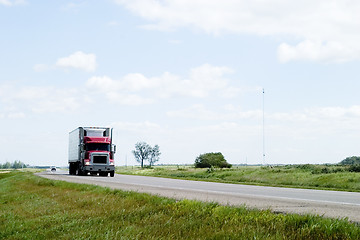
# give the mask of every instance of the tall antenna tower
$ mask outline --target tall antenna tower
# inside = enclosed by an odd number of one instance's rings
[[[262,91],[263,95],[263,165],[265,165],[265,92],[263,87],[263,93]]]

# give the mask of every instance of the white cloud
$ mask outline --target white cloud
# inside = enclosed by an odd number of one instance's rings
[[[186,86],[186,91],[190,91],[193,96],[204,97],[208,95],[210,91],[220,89],[225,89],[228,85],[228,81],[222,75],[234,72],[230,68],[226,67],[220,67],[212,66],[208,64],[201,65],[203,66],[192,69],[190,73],[190,79],[183,82]]]
[[[140,105],[153,103],[153,100],[150,98],[143,97],[138,94],[130,93],[137,90],[141,90],[149,85],[143,81],[147,79],[140,74],[131,74],[124,77],[122,81],[113,80],[109,77],[105,76],[101,77],[92,77],[87,81],[86,86],[91,89],[102,94],[105,94],[106,98],[112,102],[118,103],[124,105]],[[133,81],[130,80],[133,79]]]
[[[22,112],[12,112],[8,114],[7,117],[11,119],[25,118],[25,114]]]
[[[57,68],[58,67],[67,68],[74,68],[91,72],[95,71],[97,66],[96,61],[96,55],[94,54],[87,54],[80,51],[78,51],[74,53],[67,57],[59,58],[56,63]]]
[[[112,102],[124,105],[141,105],[150,104],[154,102],[154,100],[150,98],[142,97],[140,95],[132,94],[125,94],[117,93],[112,91],[106,94],[109,100]]]
[[[9,111],[5,113],[0,113],[0,119],[21,119],[26,117],[25,113],[21,112],[13,112]]]
[[[344,46],[340,43],[336,42],[329,42],[325,44],[319,41],[311,41],[307,40],[302,42],[295,46],[291,46],[283,42],[278,48],[278,57],[281,62],[288,62],[294,60],[305,60],[325,62],[343,62],[360,58],[360,49],[354,52],[352,51],[357,47],[355,46],[352,48],[348,46]]]
[[[330,2],[326,0],[310,1],[312,0],[296,1],[274,0],[263,1],[242,0],[207,1],[203,0],[184,0],[178,1],[162,0],[113,0],[118,4],[123,5],[132,12],[150,22],[145,27],[149,29],[166,30],[174,30],[181,27],[189,27],[202,30],[208,33],[217,35],[225,33],[248,34],[260,36],[272,36],[286,40],[279,46],[278,53],[279,60],[283,62],[298,60],[306,60],[328,62],[342,62],[360,59],[360,34],[358,30],[360,26],[360,2],[355,0],[340,1],[336,0]],[[287,39],[297,40],[297,43],[286,43]]]
[[[124,104],[140,104],[151,103],[159,99],[181,96],[200,98],[208,97],[210,93],[220,96],[225,92],[230,92],[233,96],[239,91],[236,88],[229,86],[228,80],[223,75],[234,72],[230,68],[213,66],[205,63],[204,65],[191,69],[188,78],[184,78],[167,72],[158,77],[147,77],[139,73],[135,73],[127,74],[119,80],[115,80],[107,76],[97,77],[93,77],[88,80],[86,84],[88,88],[106,95],[108,99]]]
[[[91,88],[97,89],[104,92],[110,91],[115,88],[116,89],[118,88],[117,83],[117,82],[109,77],[105,76],[101,77],[92,77],[87,81],[86,85]]]
[[[22,118],[26,116],[26,112],[41,113],[48,113],[52,112],[61,113],[71,112],[80,108],[80,102],[86,101],[86,99],[80,100],[78,90],[74,89],[60,89],[52,87],[42,87],[24,86],[20,87],[14,84],[15,85],[4,85],[0,86],[0,89],[6,89],[6,91],[0,93],[0,100],[5,106],[1,114],[9,118]]]
[[[188,108],[182,109],[181,110],[169,111],[166,115],[170,117],[184,119],[191,119],[210,120],[217,120],[223,117],[224,116],[219,113],[217,113],[209,110],[205,108],[205,106],[201,104],[195,104]]]
[[[296,128],[290,131],[299,135],[314,134],[315,133],[327,134],[331,132],[352,131],[355,135],[360,129],[360,125],[356,123],[360,122],[360,106],[356,105],[349,107],[328,107],[304,109],[302,110],[291,112],[281,112],[265,113],[265,123],[272,128],[277,129]],[[258,109],[244,111],[240,108],[232,105],[225,105],[222,110],[212,110],[201,104],[195,104],[187,108],[167,112],[167,116],[170,117],[180,119],[193,119],[205,121],[241,122],[245,124],[260,125],[262,124],[262,110]],[[284,130],[279,131],[284,133]]]
[[[8,0],[0,0],[0,4],[7,6],[11,6],[12,4],[12,2]]]
[[[167,116],[175,118],[190,119],[204,120],[227,121],[231,121],[245,119],[260,119],[262,115],[262,110],[257,110],[243,111],[239,108],[232,105],[225,105],[222,112],[218,111],[213,111],[208,109],[202,104],[194,104],[188,108],[177,110],[167,112]]]
[[[10,6],[19,5],[24,5],[28,3],[24,0],[0,0],[0,5]]]
[[[72,112],[80,108],[80,106],[79,99],[66,93],[62,92],[55,92],[55,96],[51,97],[47,100],[38,102],[32,107],[32,111],[36,113],[61,113]]]
[[[37,87],[27,86],[29,87],[25,87],[18,89],[19,90],[14,93],[14,97],[12,98],[22,100],[29,101],[37,99],[45,99],[48,95],[49,97],[49,92],[53,92],[54,90],[53,88],[49,87]]]
[[[156,131],[157,132],[161,131],[162,127],[159,125],[158,124],[147,121],[143,121],[145,122],[115,122],[110,125],[116,129],[116,130],[121,132],[124,131],[136,132],[140,133]]]
[[[314,108],[304,109],[303,111],[299,111],[286,113],[273,113],[267,116],[274,120],[282,121],[301,122],[309,122],[318,123],[324,121],[332,122],[336,121],[340,123],[343,122],[343,123],[349,120],[357,121],[360,120],[360,106],[356,105],[349,107],[330,107]]]
[[[159,86],[161,79],[155,78],[147,78],[143,75],[138,73],[135,73],[124,76],[122,83],[121,81],[121,88],[124,89],[131,91],[142,91],[140,90],[155,88]]]

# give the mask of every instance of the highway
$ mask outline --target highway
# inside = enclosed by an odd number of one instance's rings
[[[60,180],[78,183],[92,184],[121,190],[143,192],[178,199],[190,199],[203,201],[216,202],[225,205],[244,205],[250,208],[265,209],[270,209],[274,212],[281,213],[315,214],[327,217],[336,218],[347,218],[351,221],[360,222],[360,193],[304,189],[271,187],[205,182],[152,177],[125,175],[115,174],[115,177],[85,176],[76,176],[70,175],[66,172],[57,170],[59,171],[54,172],[46,171],[36,175],[55,180]]]

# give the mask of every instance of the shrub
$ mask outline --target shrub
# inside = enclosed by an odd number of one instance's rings
[[[231,164],[227,163],[227,162],[222,154],[223,153],[217,152],[219,153],[208,153],[202,154],[197,157],[195,161],[195,167],[198,168],[209,168],[213,167],[226,168],[231,168],[232,166]]]
[[[301,164],[299,165],[294,165],[295,168],[305,170],[314,170],[315,166],[311,164]]]
[[[326,174],[330,173],[330,172],[329,168],[325,167],[321,169],[321,173]]]
[[[360,164],[356,164],[358,165],[351,165],[349,168],[349,172],[360,172]]]

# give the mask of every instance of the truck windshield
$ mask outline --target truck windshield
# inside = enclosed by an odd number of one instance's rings
[[[88,143],[90,144],[86,144],[86,151],[110,151],[110,146],[109,144],[97,143]]]

